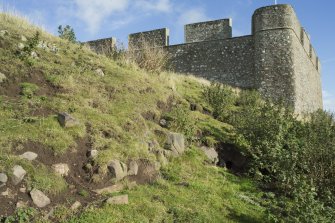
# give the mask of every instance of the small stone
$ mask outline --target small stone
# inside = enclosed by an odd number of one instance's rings
[[[42,208],[50,204],[51,202],[50,200],[44,193],[37,189],[33,189],[30,193],[31,199],[32,197],[33,202],[37,207]]]
[[[61,176],[68,176],[68,174],[70,170],[67,164],[61,163],[57,164],[53,164],[52,166],[52,170],[53,169],[55,173]]]
[[[93,191],[98,194],[109,193],[114,193],[122,191],[124,189],[124,185],[119,183],[108,187],[106,187],[101,189],[97,189]]]
[[[71,207],[71,210],[74,211],[81,207],[81,203],[78,201],[77,201],[73,203]]]
[[[90,158],[92,159],[98,156],[98,150],[90,150],[90,152],[89,150],[87,154],[88,158]]]
[[[18,190],[22,193],[26,193],[27,190],[26,187],[22,187]]]
[[[182,154],[184,152],[185,148],[184,136],[182,134],[176,133],[169,133],[167,136],[167,140],[164,148],[172,151],[172,153],[174,156],[178,156]]]
[[[117,205],[124,204],[128,204],[128,195],[118,195],[120,196],[116,196],[109,198],[108,198],[106,202],[109,204],[113,204]]]
[[[34,51],[31,52],[31,57],[34,58],[38,58],[38,54]]]
[[[133,161],[130,162],[129,165],[128,175],[130,176],[131,175],[137,175],[138,171],[138,166],[137,162],[133,160]]]
[[[9,196],[10,192],[10,189],[8,188],[7,187],[6,191],[2,192],[1,195],[6,197]]]
[[[6,174],[2,173],[0,173],[0,185],[1,183],[5,184],[8,180],[8,178]]]
[[[108,169],[114,179],[115,177],[117,181],[123,179],[127,174],[127,166],[123,163],[118,160],[111,160],[108,165]]]
[[[16,205],[16,208],[23,208],[27,207],[27,202],[19,201],[18,201]]]
[[[38,156],[39,155],[33,152],[27,151],[29,152],[26,152],[19,156],[21,159],[25,159],[31,161],[35,160]]]
[[[167,127],[167,121],[165,119],[162,119],[159,121],[159,125],[164,128]]]
[[[23,43],[19,43],[18,46],[18,47],[20,50],[24,49],[25,45]]]
[[[58,116],[58,120],[61,126],[65,128],[68,128],[76,126],[79,124],[79,121],[70,115],[70,114],[63,112],[64,113],[59,113]]]
[[[0,83],[3,83],[7,78],[4,74],[0,72]]]
[[[105,75],[102,69],[98,68],[100,69],[96,69],[95,72],[97,75],[103,77]]]
[[[14,196],[18,195],[14,193],[11,189],[7,188],[6,191],[2,192],[1,195],[10,198],[8,199],[12,199],[16,197]]]
[[[13,172],[12,179],[13,184],[16,185],[20,183],[23,179],[26,174],[26,172],[21,166],[17,165],[15,165],[12,169]]]
[[[205,154],[207,157],[210,163],[216,165],[219,161],[218,154],[214,148],[209,148],[204,146],[200,148]]]
[[[21,35],[21,41],[26,42],[27,40],[27,38],[23,35]]]

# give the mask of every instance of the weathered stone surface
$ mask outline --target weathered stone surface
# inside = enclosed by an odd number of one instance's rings
[[[18,190],[22,193],[26,193],[27,190],[25,186],[22,187]]]
[[[69,114],[65,112],[61,113],[59,113],[58,116],[58,120],[61,126],[65,128],[68,128],[76,126],[79,124],[79,121],[73,117]]]
[[[49,198],[41,191],[37,189],[33,189],[30,193],[31,199],[32,197],[33,202],[37,207],[42,208],[50,204],[51,202]]]
[[[232,38],[232,20],[230,19],[222,19],[218,20],[205,22],[202,22],[190,24],[185,25],[185,42],[188,43],[213,40],[222,39]]]
[[[214,148],[211,148],[203,146],[203,147],[200,148],[205,154],[210,162],[210,163],[215,165],[219,162],[219,158],[218,154]]]
[[[91,150],[87,152],[87,157],[93,159],[98,156],[98,152],[99,154],[98,150]]]
[[[95,72],[97,75],[103,77],[105,75],[102,69],[98,68],[100,69],[96,69]]]
[[[3,192],[2,191],[1,195],[10,199],[12,199],[16,197],[18,195],[16,193],[9,188],[8,188]]]
[[[27,205],[27,202],[19,201],[16,203],[16,208],[23,208],[27,207],[28,203]]]
[[[99,194],[110,193],[114,193],[122,191],[125,187],[123,184],[117,183],[117,184],[107,187],[99,189],[94,190],[95,193]]]
[[[111,204],[119,205],[122,204],[127,204],[129,203],[128,199],[128,195],[118,195],[120,196],[115,196],[107,199],[106,203]]]
[[[19,156],[21,159],[25,159],[30,161],[35,160],[38,156],[39,155],[33,152],[27,151],[29,152],[26,152]]]
[[[77,201],[75,202],[71,205],[71,210],[74,210],[72,211],[79,209],[81,206],[82,205],[81,202]]]
[[[0,84],[4,82],[7,78],[6,77],[3,73],[0,72]]]
[[[12,169],[12,181],[14,185],[16,185],[20,183],[22,181],[26,174],[26,172],[21,166],[17,165],[15,165]]]
[[[138,166],[137,161],[133,160],[129,163],[128,167],[129,165],[128,175],[137,175],[138,171]]]
[[[111,160],[108,165],[108,169],[113,178],[117,179],[115,180],[120,180],[124,178],[127,174],[127,168],[126,164],[123,163],[118,160]]]
[[[8,178],[6,174],[4,173],[0,173],[0,184],[4,183],[5,184],[8,180]]]
[[[165,128],[166,126],[167,128],[167,121],[164,119],[160,119],[159,123],[161,127]]]
[[[87,46],[93,51],[97,53],[102,54],[109,56],[110,56],[115,52],[116,44],[116,38],[112,37],[113,38],[98,39],[100,40],[90,41],[85,43],[86,47]]]
[[[64,163],[60,163],[58,164],[54,164],[52,165],[52,169],[53,169],[55,173],[61,176],[68,176],[70,170],[68,166],[69,165]]]
[[[168,133],[167,137],[167,141],[165,145],[165,149],[171,150],[173,155],[176,156],[180,155],[184,152],[185,148],[185,142],[184,137],[182,134],[176,133]]]
[[[162,47],[167,51],[169,58],[169,67],[174,71],[180,73],[189,73],[212,81],[216,81],[236,87],[250,89],[258,89],[264,97],[279,100],[283,99],[287,106],[293,107],[296,113],[308,113],[322,108],[321,64],[311,43],[309,36],[301,25],[292,6],[285,4],[260,7],[255,11],[252,18],[252,31],[251,35],[231,38],[232,30],[231,19],[225,19],[185,25],[185,44],[169,45],[169,29],[161,29],[131,34],[129,36],[129,49],[139,49],[144,41],[152,46]]]

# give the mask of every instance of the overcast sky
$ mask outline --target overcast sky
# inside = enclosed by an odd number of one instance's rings
[[[56,34],[58,25],[71,25],[75,30],[78,40],[85,41],[114,36],[119,40],[126,43],[128,34],[137,32],[166,27],[170,29],[170,44],[183,43],[183,24],[229,17],[233,19],[233,36],[251,34],[251,17],[254,10],[262,6],[274,4],[275,0],[0,0],[2,10],[15,11],[26,16],[35,23],[42,26],[49,32]],[[312,43],[322,61],[322,76],[324,105],[325,109],[335,111],[335,5],[335,0],[277,0],[278,3],[292,4],[302,24],[310,35]]]

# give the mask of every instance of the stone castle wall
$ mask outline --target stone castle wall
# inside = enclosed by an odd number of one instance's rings
[[[321,65],[307,33],[301,26],[293,9],[290,5],[276,5],[259,8],[255,11],[252,17],[252,35],[232,38],[232,24],[231,19],[225,19],[185,25],[185,44],[169,45],[169,32],[167,28],[138,33],[129,35],[129,50],[139,50],[144,42],[156,47],[164,47],[170,55],[170,68],[176,72],[191,74],[215,81],[246,89],[257,89],[266,97],[276,100],[283,100],[289,106],[294,108],[297,113],[307,113],[322,108]]]

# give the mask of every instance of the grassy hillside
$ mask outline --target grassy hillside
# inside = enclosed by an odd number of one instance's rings
[[[235,134],[232,126],[214,119],[207,110],[201,108],[207,106],[202,97],[203,89],[209,84],[205,81],[186,76],[169,73],[153,74],[140,69],[136,66],[121,60],[116,61],[96,54],[78,44],[73,44],[53,36],[33,26],[19,18],[5,14],[0,14],[0,71],[5,77],[0,83],[0,173],[6,173],[10,179],[13,166],[20,165],[28,172],[20,185],[15,185],[9,180],[6,185],[0,188],[1,194],[9,188],[9,195],[1,195],[0,216],[7,222],[83,222],[265,222],[265,209],[261,204],[262,193],[251,180],[235,176],[228,172],[226,168],[209,165],[206,157],[198,147],[204,144],[220,141],[229,142]],[[118,193],[129,195],[129,205],[107,205],[103,201],[114,194],[97,195],[93,190],[116,183],[108,178],[107,163],[116,159],[126,163],[130,160],[144,160],[154,167],[159,176],[156,180],[137,179],[139,185],[131,186],[131,178],[125,178],[122,182],[126,187]],[[186,152],[178,158],[168,158],[168,164],[164,157],[159,156],[164,150],[164,134],[169,132],[180,132],[185,135],[187,142]],[[51,199],[51,204],[44,208],[38,208],[32,203],[29,193],[33,189],[40,189]],[[69,128],[62,127],[57,119],[59,112],[66,112],[80,122],[76,126]],[[68,177],[62,177],[54,173],[51,166],[57,163],[67,163],[71,169]],[[91,150],[98,150],[98,155],[91,163],[95,169],[87,173],[82,168],[89,162],[86,153]],[[19,155],[27,151],[38,153],[37,159],[33,161],[22,160]],[[170,125],[164,128],[159,125],[159,120],[163,117],[170,121]],[[76,201],[83,203],[79,209],[73,210],[69,208]],[[148,145],[153,142],[158,143],[153,154]],[[16,208],[18,201],[26,203],[26,207]],[[190,103],[196,103],[199,108],[190,110]],[[208,133],[200,136],[196,132]],[[105,75],[99,74],[99,68]]]

